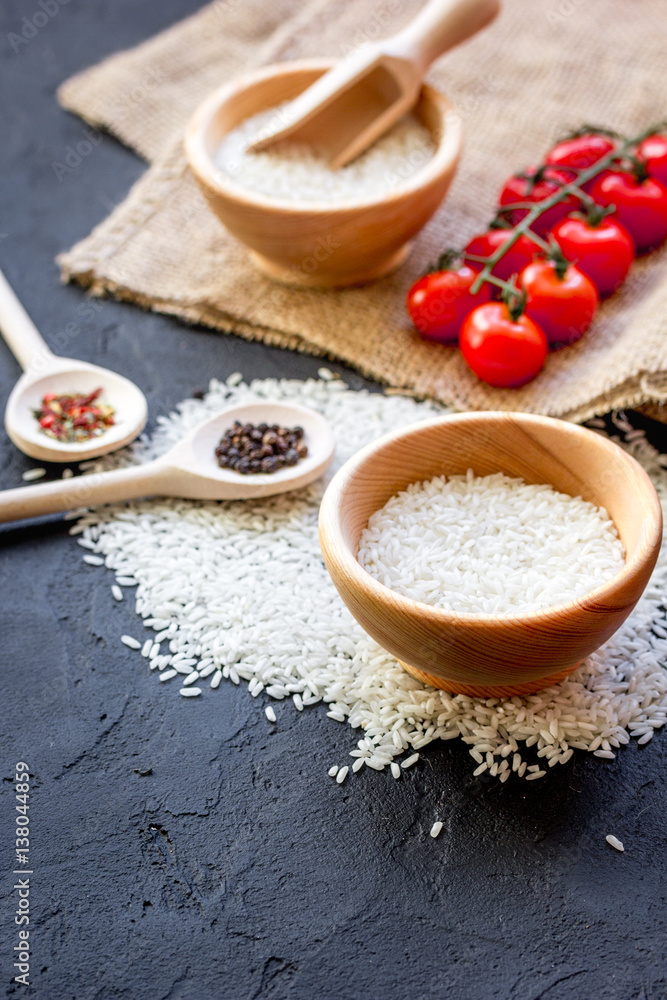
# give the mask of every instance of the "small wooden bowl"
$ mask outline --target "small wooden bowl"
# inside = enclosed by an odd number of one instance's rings
[[[492,697],[531,693],[563,679],[620,627],[644,591],[657,559],[662,539],[662,515],[659,499],[648,475],[632,457],[606,438],[567,422],[527,414],[486,412],[460,414],[433,419],[389,434],[361,451],[340,469],[325,492],[320,513],[320,541],[325,563],[344,602],[362,627],[412,674],[437,688],[473,696]],[[479,476],[500,472],[536,484],[550,483],[555,489],[605,507],[615,524],[626,551],[626,565],[613,579],[578,599],[537,612],[500,615],[455,614],[402,597],[375,580],[357,563],[358,542],[371,514],[411,483],[466,472],[469,467]]]
[[[195,112],[186,129],[185,146],[189,164],[209,204],[224,226],[251,251],[253,261],[265,274],[281,282],[306,287],[334,287],[361,283],[383,276],[399,266],[410,251],[409,242],[440,206],[454,174],[461,149],[461,123],[445,96],[427,85],[423,87],[415,112],[436,141],[436,153],[399,188],[378,198],[337,203],[317,202],[289,202],[249,191],[234,183],[215,165],[215,154],[225,134],[256,113],[295,97],[331,67],[331,60],[309,60],[270,66],[238,79],[210,95]]]

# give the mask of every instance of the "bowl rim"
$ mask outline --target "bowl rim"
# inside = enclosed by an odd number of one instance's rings
[[[458,624],[482,626],[494,630],[534,623],[545,625],[562,623],[564,614],[589,611],[602,600],[612,596],[625,582],[629,582],[641,575],[648,560],[657,561],[663,535],[662,506],[653,482],[637,460],[613,441],[570,421],[519,411],[472,411],[461,413],[451,413],[418,421],[385,434],[361,449],[341,466],[327,487],[320,506],[319,525],[321,542],[324,536],[337,539],[336,559],[356,587],[360,587],[375,599],[385,603],[389,601],[411,617],[427,615],[433,621],[444,626]],[[624,462],[653,508],[653,518],[648,530],[640,541],[634,554],[613,577],[577,598],[533,611],[488,614],[450,611],[409,598],[384,585],[363,568],[344,542],[337,513],[343,491],[352,474],[360,468],[370,456],[376,454],[395,441],[429,427],[450,423],[480,422],[504,418],[526,424],[535,424],[555,428],[567,427],[569,431],[597,444]]]
[[[424,83],[419,94],[427,94],[440,109],[445,126],[443,135],[432,157],[404,184],[377,197],[362,200],[318,201],[289,201],[254,192],[228,180],[220,180],[220,174],[207,150],[205,136],[220,106],[239,92],[258,82],[278,76],[317,70],[327,71],[337,60],[320,58],[274,63],[242,75],[212,92],[198,106],[186,125],[184,143],[187,160],[197,179],[212,191],[241,206],[271,210],[276,214],[309,216],[326,214],[331,217],[378,206],[391,206],[436,180],[456,164],[462,148],[462,119],[446,96],[431,85]]]

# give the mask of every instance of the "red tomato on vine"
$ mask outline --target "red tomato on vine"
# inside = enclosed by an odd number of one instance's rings
[[[528,237],[521,234],[513,245],[493,267],[491,273],[502,280],[508,280],[514,274],[519,273],[537,254],[539,250],[535,243]],[[481,271],[484,265],[480,262],[471,260],[469,255],[480,257],[490,257],[505,243],[512,234],[512,230],[502,229],[491,229],[485,233],[477,235],[470,240],[464,249],[463,254],[469,267],[477,271]]]
[[[633,239],[617,219],[607,216],[596,223],[581,215],[572,215],[560,221],[552,230],[550,234],[559,246],[565,258],[573,263],[594,283],[601,298],[611,295],[621,284],[627,275],[635,255]]]
[[[599,297],[594,284],[583,272],[573,265],[562,266],[550,260],[540,260],[529,264],[519,276],[519,286],[526,293],[525,313],[539,325],[544,332],[550,344],[561,345],[574,343],[585,333],[592,321],[599,303]]]
[[[455,342],[458,338],[459,330],[463,321],[472,308],[489,301],[491,297],[491,289],[488,283],[484,282],[477,293],[473,295],[470,289],[478,274],[472,267],[465,264],[457,269],[445,269],[424,275],[409,290],[407,300],[407,309],[415,327],[424,339],[448,343]]]
[[[499,202],[501,207],[521,202],[526,203],[539,203],[552,196],[565,184],[572,179],[572,175],[554,168],[542,167],[537,170],[533,167],[528,167],[524,172],[514,175],[507,180],[500,193]],[[580,205],[579,199],[571,193],[559,203],[545,210],[533,223],[531,227],[538,234],[544,233],[563,217]],[[509,211],[506,218],[515,227],[528,213],[528,207]]]
[[[468,316],[461,329],[459,343],[464,359],[473,372],[482,380],[495,387],[518,387],[533,379],[542,368],[548,352],[547,338],[541,328],[525,314],[514,319],[505,302],[492,302],[475,308]]]
[[[545,159],[547,164],[564,168],[570,167],[576,169],[567,173],[570,178],[576,178],[575,170],[585,170],[612,151],[617,144],[608,136],[591,133],[581,135],[566,139],[559,142],[550,150]]]
[[[645,167],[649,175],[667,187],[667,135],[656,134],[646,138],[637,146],[636,153],[637,158]]]
[[[667,237],[667,187],[650,177],[640,181],[633,173],[625,172],[604,172],[591,184],[590,194],[598,204],[607,206],[615,205],[614,216],[629,232],[635,244],[637,252],[644,252],[660,245]]]

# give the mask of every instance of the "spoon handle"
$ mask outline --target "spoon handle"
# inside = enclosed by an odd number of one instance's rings
[[[432,62],[447,51],[471,37],[494,19],[500,8],[499,0],[431,0],[401,32],[391,38],[384,47],[392,54],[410,60],[422,75]]]
[[[50,361],[54,356],[15,294],[2,272],[0,270],[0,331],[22,368],[27,371],[46,361]]]
[[[7,522],[99,504],[108,503],[152,495],[162,495],[168,472],[159,460],[147,464],[34,485],[21,487],[0,492],[0,522]]]

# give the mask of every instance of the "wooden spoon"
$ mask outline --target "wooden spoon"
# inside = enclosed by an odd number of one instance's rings
[[[281,128],[247,148],[251,151],[265,150],[286,139],[307,145],[324,155],[333,169],[342,167],[367,148],[416,103],[425,72],[433,61],[486,26],[499,12],[499,0],[430,0],[413,21],[399,33],[381,42],[366,44],[321,77],[279,114]]]
[[[333,458],[335,443],[330,425],[319,413],[295,404],[259,402],[229,407],[203,422],[161,457],[145,464],[63,480],[16,488],[0,493],[0,523],[93,505],[126,500],[149,495],[211,500],[229,500],[259,498],[296,489],[312,482],[324,472]],[[218,467],[215,449],[222,436],[235,420],[257,424],[263,422],[289,427],[301,425],[309,454],[294,466],[285,467],[274,473],[242,475],[230,469]]]
[[[122,447],[135,438],[145,426],[147,415],[147,402],[141,390],[128,379],[112,371],[84,361],[58,357],[50,350],[0,271],[0,331],[24,371],[9,397],[5,412],[5,426],[10,439],[21,451],[34,458],[51,462],[75,462],[99,456]],[[40,408],[44,395],[52,391],[60,395],[92,392],[102,387],[102,400],[113,407],[115,423],[100,436],[82,442],[66,443],[49,437],[42,432],[32,410]]]

